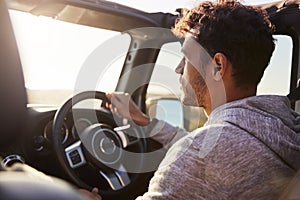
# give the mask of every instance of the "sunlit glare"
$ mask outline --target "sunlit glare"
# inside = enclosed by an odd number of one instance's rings
[[[112,31],[59,21],[48,17],[36,16],[26,13],[18,11],[10,11],[13,26],[16,37],[24,72],[26,88],[32,90],[73,90],[78,73],[89,55],[104,42],[121,33]],[[272,64],[276,66],[281,74],[285,74],[285,82],[274,80],[274,77],[279,77],[280,73],[275,74],[273,72],[263,78],[262,83],[258,89],[259,94],[265,94],[274,92],[274,88],[278,92],[285,95],[289,90],[289,83],[290,71],[286,70],[282,66],[290,65],[290,63],[283,63],[283,60],[288,60],[291,56],[291,40],[286,47],[281,43],[280,50],[281,48],[285,57],[279,56],[276,60],[272,60]],[[132,5],[136,8],[150,12],[174,12],[176,8],[193,6],[201,1],[194,0],[190,1],[174,0],[150,0],[141,1],[125,0],[115,0],[116,2],[128,5]],[[123,55],[112,63],[115,67],[104,69],[105,74],[99,82],[99,89],[103,91],[113,91],[117,83],[119,77],[116,72],[120,72],[126,55]],[[249,4],[257,4],[261,3],[274,2],[274,0],[251,0],[242,2]],[[167,61],[168,57],[163,58]],[[285,50],[288,54],[284,54]],[[101,62],[98,66],[101,67]]]
[[[74,87],[76,77],[82,65],[90,53],[96,49],[101,43],[114,36],[121,33],[94,28],[80,25],[76,25],[69,23],[56,20],[46,17],[38,16],[16,11],[10,11],[11,17],[18,45],[23,68],[27,88],[36,89],[52,89],[59,88],[70,89]]]

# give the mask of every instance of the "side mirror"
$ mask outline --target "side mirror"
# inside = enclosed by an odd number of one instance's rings
[[[181,102],[176,99],[160,99],[156,100],[153,100],[148,107],[148,113],[150,117],[155,117],[158,119],[163,120],[175,126],[177,126],[183,128],[184,126],[183,107],[181,103]]]
[[[198,107],[187,106],[183,106],[179,100],[174,98],[174,99],[170,98],[164,99],[157,98],[159,99],[148,99],[147,102],[147,112],[150,117],[155,117],[158,119],[163,120],[174,126],[175,126],[186,129],[188,131],[192,131],[198,128],[203,126],[207,119],[207,117],[203,109]]]

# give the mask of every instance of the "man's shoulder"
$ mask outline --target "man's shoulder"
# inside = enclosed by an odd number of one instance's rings
[[[178,147],[184,146],[186,151],[195,151],[201,160],[201,158],[209,159],[213,157],[222,157],[223,155],[230,158],[232,153],[232,156],[240,154],[247,154],[249,157],[254,156],[258,153],[267,151],[265,146],[259,141],[254,137],[246,131],[230,123],[225,122],[221,124],[208,125],[197,129],[192,132],[174,144],[174,149],[178,149]]]
[[[216,148],[220,148],[221,145],[224,148],[232,147],[232,141],[234,144],[234,140],[235,136],[234,133],[236,128],[230,125],[231,124],[226,125],[222,124],[212,125],[202,127],[195,130],[179,140],[174,144],[171,147],[168,152],[168,155],[164,158],[168,158],[168,162],[173,162],[178,159],[186,159],[184,158],[190,159],[194,158],[196,160],[203,159]],[[237,138],[238,139],[237,144],[241,141]]]

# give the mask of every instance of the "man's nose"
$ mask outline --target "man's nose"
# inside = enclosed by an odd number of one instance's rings
[[[176,68],[175,71],[177,74],[183,74],[184,70],[185,61],[183,58]]]

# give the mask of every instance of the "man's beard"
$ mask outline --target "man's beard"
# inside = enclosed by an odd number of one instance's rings
[[[191,106],[203,107],[204,108],[206,107],[208,102],[207,103],[208,90],[207,85],[205,81],[200,74],[199,77],[191,83],[188,83],[184,80],[182,80],[182,93],[181,100],[184,105]]]

